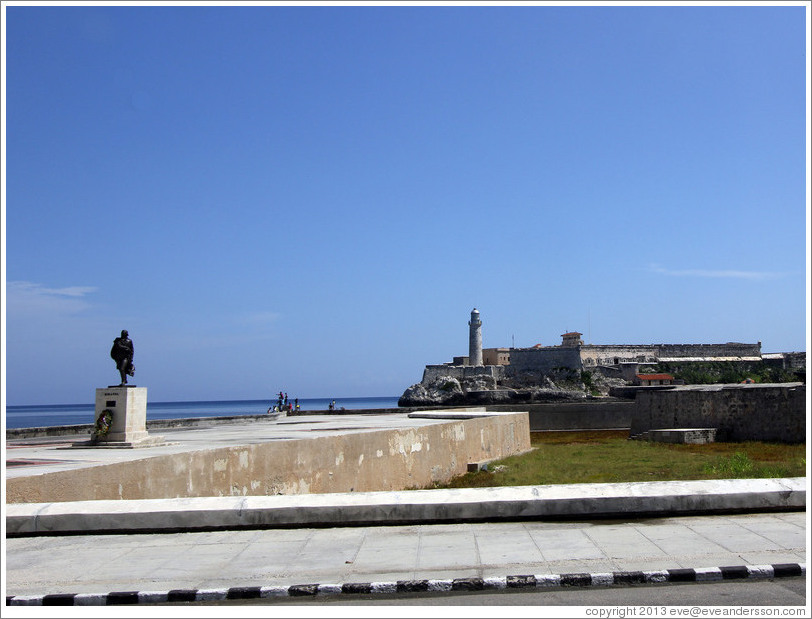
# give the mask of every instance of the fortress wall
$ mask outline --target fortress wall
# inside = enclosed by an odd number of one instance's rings
[[[535,372],[546,373],[558,368],[564,367],[576,370],[598,366],[611,366],[619,362],[658,363],[658,358],[706,358],[761,357],[761,342],[753,344],[742,343],[708,344],[662,344],[640,345],[582,345],[578,347],[553,346],[525,349],[510,349],[510,364],[506,366],[429,365],[425,367],[422,383],[427,384],[443,376],[451,376],[459,380],[476,376],[488,376],[498,380],[504,376],[503,371],[513,375],[524,372]],[[805,362],[804,353],[794,353],[792,368],[800,362]]]
[[[788,352],[775,355],[764,356],[763,362],[769,366],[784,369],[797,370],[806,368],[806,352]]]
[[[450,377],[462,380],[467,378],[484,377],[493,379],[495,388],[496,381],[502,377],[505,366],[486,365],[482,366],[456,366],[443,364],[441,365],[427,365],[424,370],[423,377],[421,382],[426,385],[442,377]]]
[[[579,348],[549,347],[534,349],[511,349],[509,366],[511,373],[532,372],[549,372],[558,367],[565,367],[580,370],[582,366]]]
[[[143,499],[188,497],[296,494],[403,490],[444,482],[467,471],[467,463],[493,460],[528,451],[530,446],[528,413],[516,412],[416,426],[406,429],[359,432],[297,440],[286,440],[149,457],[140,460],[6,479],[6,503],[29,503],[116,499]]]
[[[616,359],[621,362],[656,363],[657,357],[657,351],[655,347],[651,346],[593,345],[586,345],[581,347],[581,357],[585,366],[589,367],[600,365],[615,365]]]
[[[630,434],[635,435],[653,429],[698,428],[718,428],[717,440],[728,441],[742,441],[753,440],[795,443],[804,442],[806,435],[806,388],[802,383],[784,383],[780,384],[719,385],[680,387],[668,390],[638,391],[636,397],[636,406],[632,421]]]
[[[580,348],[584,365],[588,367],[598,365],[613,365],[616,359],[621,362],[657,363],[658,358],[708,358],[741,357],[757,357],[761,355],[760,344],[728,343],[724,344],[669,344],[639,345],[585,345]]]
[[[673,357],[761,357],[761,342],[755,344],[743,343],[708,344],[659,344],[655,346],[659,351],[657,356],[666,358]]]

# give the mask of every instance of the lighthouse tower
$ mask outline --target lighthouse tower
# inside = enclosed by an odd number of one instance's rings
[[[473,366],[483,366],[482,341],[481,326],[482,324],[478,310],[474,308],[471,313],[471,319],[469,323],[469,364]]]

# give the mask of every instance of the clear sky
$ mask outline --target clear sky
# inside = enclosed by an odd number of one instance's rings
[[[469,312],[481,310],[484,347],[556,345],[566,331],[581,331],[587,344],[762,342],[764,353],[807,350],[808,249],[807,140],[808,2],[787,6],[389,6],[195,6],[5,6],[4,387],[7,405],[93,402],[95,389],[119,382],[109,348],[121,329],[128,329],[135,346],[136,385],[148,387],[150,400],[270,399],[281,389],[293,397],[397,396],[422,377],[423,366],[467,354]]]

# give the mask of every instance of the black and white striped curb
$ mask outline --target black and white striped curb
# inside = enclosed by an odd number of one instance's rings
[[[199,602],[247,599],[268,599],[290,597],[360,594],[379,594],[462,591],[474,591],[531,588],[601,587],[646,584],[673,583],[698,583],[742,579],[768,579],[799,576],[805,576],[805,564],[790,563],[766,565],[675,569],[652,571],[629,571],[598,573],[575,573],[536,575],[523,575],[487,578],[463,578],[443,580],[404,580],[392,582],[349,583],[341,584],[309,584],[286,586],[266,586],[233,587],[225,589],[178,589],[167,591],[122,591],[103,594],[52,594],[40,596],[7,596],[6,605],[78,606],[93,605],[156,604],[179,602]]]

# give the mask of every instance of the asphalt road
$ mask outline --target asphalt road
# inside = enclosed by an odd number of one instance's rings
[[[738,607],[786,607],[786,614],[782,610],[770,616],[785,616],[808,617],[810,611],[788,614],[794,609],[803,609],[807,599],[807,581],[802,577],[742,582],[728,581],[699,584],[669,584],[604,588],[590,587],[540,591],[531,589],[504,590],[497,592],[459,592],[377,595],[372,597],[360,595],[333,597],[291,598],[277,598],[273,600],[237,600],[208,603],[214,606],[235,606],[252,605],[321,607],[326,613],[328,608],[341,606],[475,606],[594,607],[617,607],[614,617],[638,617],[693,616],[691,607],[727,606]],[[684,615],[677,609],[685,609]]]

